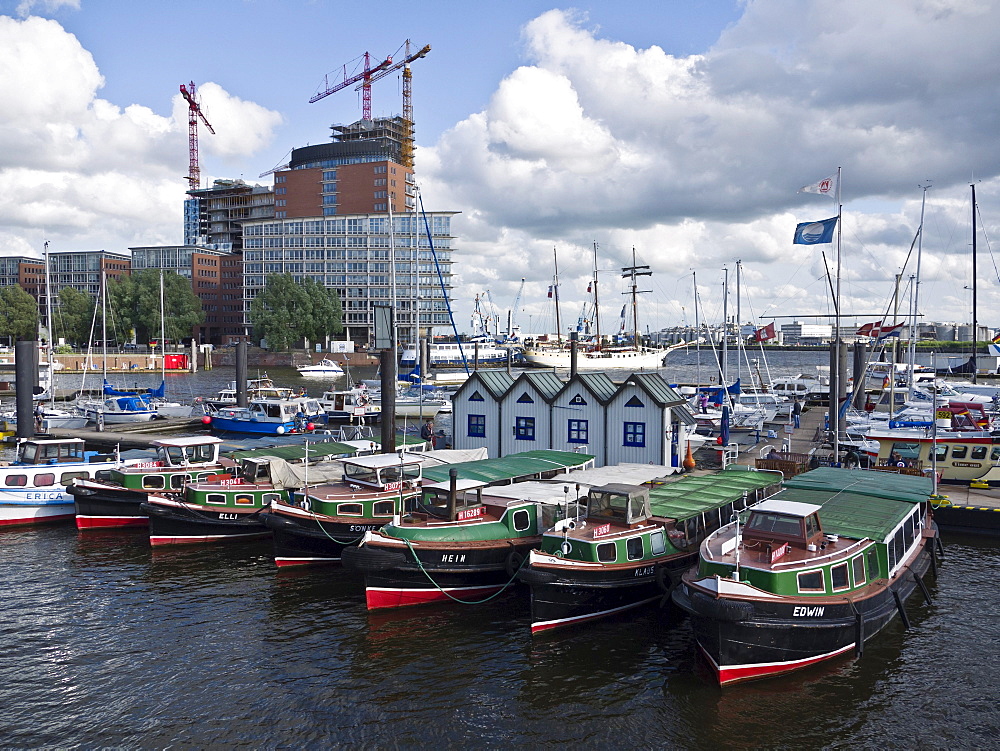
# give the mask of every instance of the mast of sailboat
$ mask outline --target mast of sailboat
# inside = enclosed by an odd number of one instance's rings
[[[165,316],[164,293],[164,279],[163,270],[160,269],[159,289],[160,297],[161,337],[160,343],[161,343],[160,351],[161,357],[161,378],[163,383],[165,383]]]
[[[641,350],[641,341],[637,315],[637,277],[642,276],[651,276],[650,266],[646,265],[640,266],[636,264],[636,255],[634,245],[632,251],[633,266],[622,268],[622,278],[630,278],[630,291],[622,294],[630,294],[632,311],[634,339],[634,345],[637,351]]]
[[[598,244],[595,240],[593,244],[594,252],[594,266],[593,285],[594,313],[596,340],[596,348],[599,352],[602,348],[602,344],[600,326],[599,303],[598,296],[598,269],[597,264]]]
[[[735,318],[737,342],[737,380],[741,380],[741,356],[743,349],[743,344],[741,326],[741,260],[737,258],[736,265],[736,314]]]
[[[919,309],[918,303],[922,254],[922,243],[926,196],[926,192],[930,185],[920,186],[922,190],[921,214],[918,230],[918,237],[916,271],[911,297],[911,314],[910,337],[908,349],[908,398],[911,402],[914,397],[914,368],[916,352],[916,342],[918,330],[917,319]]]
[[[973,384],[977,383],[978,324],[977,311],[977,233],[976,200],[975,183],[971,184],[972,220],[972,337],[972,348],[971,363],[972,369],[971,380]]]
[[[555,303],[557,342],[558,346],[561,347],[561,324],[559,298],[559,279],[557,255],[556,246],[553,247],[554,269],[554,277],[553,292]]]
[[[842,338],[841,333],[840,303],[841,295],[842,233],[842,168],[838,166],[837,175],[837,181],[836,200],[838,209],[837,220],[837,240],[836,281],[834,301],[834,309],[835,317],[834,322],[835,334],[834,338],[835,350],[832,360],[835,371],[831,376],[829,420],[833,435],[833,460],[839,467],[840,457],[840,399],[841,381],[840,377],[841,367],[840,359]]]
[[[105,381],[107,377],[107,339],[106,328],[107,306],[107,274],[106,270],[102,270],[101,284],[102,298],[102,374]],[[102,394],[103,392],[103,382],[102,384]]]
[[[696,358],[696,383],[700,388],[701,382],[701,356],[700,345],[702,338],[700,335],[699,306],[696,276],[696,271],[692,270],[692,276],[694,296],[695,324]]]
[[[54,359],[53,334],[54,329],[52,318],[50,273],[48,248],[49,246],[49,241],[44,241],[44,259],[46,302],[46,321],[48,332],[48,353],[47,357],[48,365],[48,385],[50,406],[54,408],[55,402]]]
[[[721,384],[724,388],[728,388],[728,268],[724,266],[723,299],[723,316],[722,339],[722,358],[720,371]]]

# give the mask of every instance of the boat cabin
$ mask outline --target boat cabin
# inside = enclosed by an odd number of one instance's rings
[[[85,451],[85,440],[76,438],[72,439],[43,439],[38,438],[22,441],[17,445],[14,464],[21,465],[38,465],[67,463],[100,462],[109,461],[109,456]]]
[[[587,520],[594,523],[609,522],[630,526],[644,522],[652,518],[649,487],[613,483],[590,489],[587,498]]]
[[[763,543],[771,547],[780,547],[786,544],[802,550],[816,550],[818,545],[822,544],[824,537],[818,513],[821,508],[819,505],[780,500],[767,500],[753,507],[742,531],[743,542],[746,547],[755,542]]]
[[[483,488],[487,487],[488,483],[478,480],[463,478],[457,478],[455,484],[455,499],[456,521],[477,518],[483,515]],[[437,518],[447,519],[450,515],[451,482],[449,481],[423,484],[421,488],[420,511]]]
[[[406,461],[398,453],[354,457],[343,461],[343,482],[377,490],[393,490],[416,486],[421,480],[421,463],[417,461]]]
[[[151,445],[155,448],[158,462],[161,462],[163,467],[184,467],[196,465],[219,464],[219,451],[222,440],[216,437],[206,436],[198,437],[186,437],[170,438],[153,441]]]

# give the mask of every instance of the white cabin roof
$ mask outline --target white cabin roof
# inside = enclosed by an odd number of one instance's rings
[[[819,511],[822,507],[819,505],[798,502],[773,499],[764,501],[750,508],[752,512],[759,511],[781,513],[794,516],[804,517]]]
[[[190,436],[188,437],[180,437],[159,439],[150,442],[152,446],[171,446],[184,447],[193,445],[216,444],[220,444],[223,442],[221,438],[210,436]]]
[[[489,484],[483,481],[466,478],[456,478],[456,490],[461,491],[478,488],[485,487]],[[422,487],[426,489],[436,489],[449,491],[451,486],[449,481],[443,481],[445,482],[423,483]]]
[[[371,469],[378,469],[391,466],[398,466],[402,464],[403,466],[420,465],[419,460],[407,460],[401,461],[399,452],[390,454],[377,454],[341,459],[345,465],[352,464]]]

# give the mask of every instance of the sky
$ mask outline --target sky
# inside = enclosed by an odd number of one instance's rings
[[[722,320],[725,289],[729,315],[754,324],[827,321],[839,257],[841,310],[859,324],[891,316],[897,276],[900,315],[911,309],[913,288],[922,320],[969,322],[975,286],[979,323],[1000,327],[998,269],[992,246],[1000,212],[1000,0],[644,0],[558,4],[533,0],[346,3],[334,0],[145,0],[0,0],[0,253],[39,256],[46,240],[55,251],[180,243],[188,164],[187,111],[178,86],[193,80],[215,134],[200,130],[201,181],[230,177],[270,185],[260,174],[288,161],[290,149],[328,141],[330,125],[361,119],[361,95],[351,87],[310,104],[325,78],[353,74],[366,50],[376,59],[398,54],[405,40],[433,50],[412,66],[417,183],[427,211],[458,211],[453,221],[455,326],[468,332],[477,294],[532,335],[555,331],[555,309],[547,293],[558,263],[563,329],[582,316],[596,265],[603,332],[617,330],[627,291],[621,269],[644,264],[652,273],[639,279],[639,319],[642,330]],[[792,245],[795,226],[837,216],[836,199],[799,190],[839,171],[843,209],[840,245]],[[401,80],[392,74],[372,86],[372,114],[391,117],[402,110]],[[974,236],[970,185],[975,185],[978,209]]]

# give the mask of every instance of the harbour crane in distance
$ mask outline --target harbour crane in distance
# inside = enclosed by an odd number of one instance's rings
[[[189,174],[187,178],[189,185],[189,190],[196,190],[200,188],[200,173],[198,135],[198,120],[202,121],[210,133],[215,134],[214,129],[203,112],[197,100],[195,83],[192,81],[186,86],[182,83],[179,88],[180,92],[188,104],[189,115],[188,119],[189,127]]]
[[[516,314],[523,292],[525,284],[525,278],[522,278],[518,291],[516,295],[511,309],[508,314],[507,329],[506,339],[512,341],[520,341],[520,327],[516,324],[515,319]]]
[[[382,71],[392,65],[392,57],[387,57],[374,68],[370,67],[371,59],[367,50],[360,58],[356,58],[353,62],[363,58],[364,64],[362,72],[348,76],[346,63],[343,67],[343,80],[336,83],[330,84],[330,74],[325,75],[321,89],[309,99],[309,103],[314,103],[351,85],[361,82],[363,106],[363,120],[371,121],[371,84],[373,75]]]
[[[427,55],[431,51],[431,47],[428,43],[415,53],[410,53],[411,40],[407,39],[401,47],[404,55],[403,59],[380,71],[374,73],[367,82],[368,85],[402,68],[403,72],[403,106],[402,117],[404,121],[404,134],[401,159],[403,166],[413,169],[413,129],[412,86],[412,72],[410,68],[410,63]],[[366,84],[363,83],[355,88],[356,91]],[[400,49],[393,55],[398,56]]]

